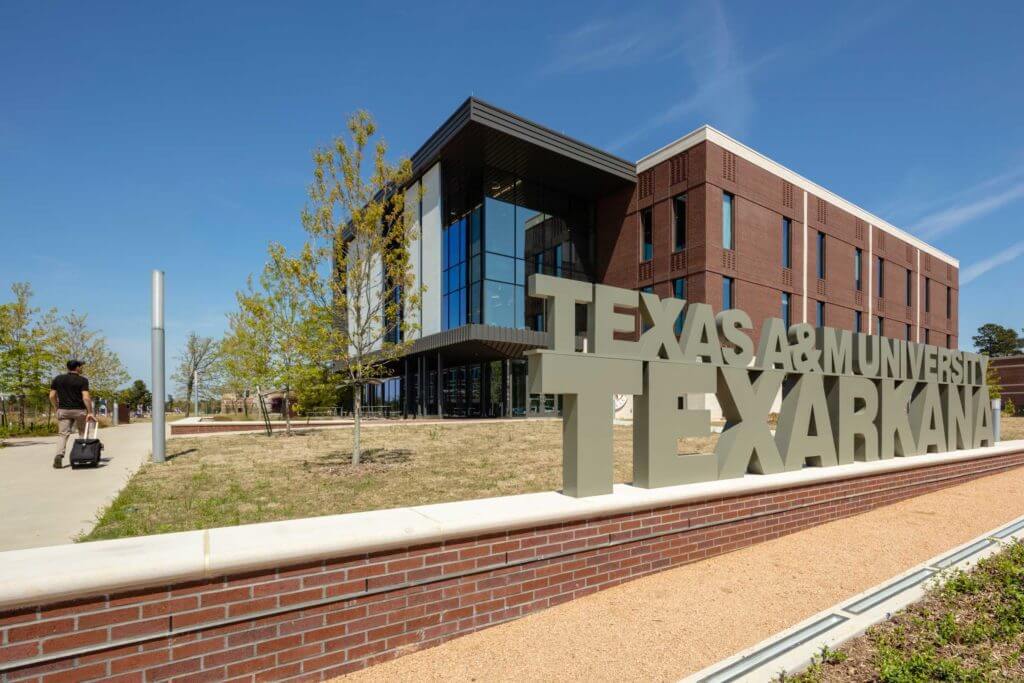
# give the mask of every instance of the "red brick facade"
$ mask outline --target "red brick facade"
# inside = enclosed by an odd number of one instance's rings
[[[4,681],[112,680],[125,681],[192,680],[319,680],[348,672],[582,596],[646,574],[706,558],[903,499],[1024,465],[1024,451],[933,465],[920,455],[921,466],[752,494],[726,496],[679,505],[382,552],[220,577],[179,585],[162,586],[0,612],[0,674]],[[73,567],[54,567],[53,571],[73,571]]]
[[[1020,413],[1024,406],[1024,356],[1012,356],[1008,357],[994,357],[990,359],[990,366],[993,367],[998,377],[999,384],[1002,388],[1001,397],[1005,405],[1008,400],[1012,401],[1016,412]]]
[[[735,306],[750,313],[756,337],[764,318],[781,317],[782,292],[791,293],[791,323],[803,322],[804,292],[804,189],[710,141],[703,141],[641,172],[632,196],[604,200],[598,204],[598,260],[602,265],[601,282],[627,288],[653,287],[660,296],[673,296],[673,280],[685,276],[687,298],[721,308],[723,276],[735,279]],[[883,336],[905,339],[909,324],[911,341],[958,348],[958,268],[812,194],[807,192],[807,320],[816,323],[816,302],[825,302],[825,325],[854,330],[856,310],[862,312],[861,331],[876,334],[878,317],[883,318]],[[687,196],[686,251],[674,253],[672,198],[683,193]],[[734,250],[722,249],[722,196],[724,191],[734,195]],[[642,264],[640,211],[652,210],[654,259]],[[782,268],[782,219],[791,219],[791,269]],[[819,232],[825,235],[825,278],[818,279],[816,239]],[[855,289],[855,250],[862,251],[861,290]],[[883,297],[878,294],[878,258],[883,259]]]

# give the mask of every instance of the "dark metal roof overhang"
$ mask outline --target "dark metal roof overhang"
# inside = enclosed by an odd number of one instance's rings
[[[460,363],[481,362],[519,357],[527,350],[539,348],[548,348],[551,343],[550,334],[526,329],[519,329],[480,324],[468,324],[456,328],[425,336],[412,342],[405,355],[413,355],[431,352],[440,352],[447,363]]]
[[[413,176],[417,177],[439,160],[468,171],[485,167],[496,168],[581,197],[594,199],[628,183],[636,183],[636,172],[634,164],[475,98],[470,97],[412,156]]]

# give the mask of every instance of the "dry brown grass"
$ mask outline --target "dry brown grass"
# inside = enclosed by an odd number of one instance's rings
[[[526,420],[506,422],[382,426],[363,429],[364,456],[362,465],[351,465],[352,429],[298,430],[295,436],[253,434],[175,438],[168,442],[169,463],[145,466],[132,479],[85,540],[167,532],[559,489],[561,485],[561,420]],[[629,482],[632,477],[632,428],[614,427],[615,482]],[[717,437],[681,441],[680,453],[711,452]]]
[[[507,422],[387,425],[364,428],[365,461],[356,467],[351,464],[352,429],[298,430],[295,436],[251,434],[176,438],[168,442],[169,463],[162,466],[147,465],[137,473],[101,518],[86,540],[158,533],[550,490],[561,487],[561,422],[557,420],[524,420]],[[614,427],[615,482],[629,482],[632,478],[632,428],[627,426]],[[711,452],[718,437],[682,440],[680,453]],[[1024,417],[1002,418],[1003,439],[1024,438]]]
[[[1011,417],[1004,416],[1001,416],[1000,427],[1000,439],[1006,441],[1020,439],[1024,439],[1024,417],[1017,416]]]

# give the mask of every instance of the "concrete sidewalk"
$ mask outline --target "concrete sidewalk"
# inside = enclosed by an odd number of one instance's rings
[[[674,681],[734,654],[829,607],[1024,514],[1024,468],[1018,468],[815,527],[723,555],[648,576],[512,621],[365,669],[340,680],[393,682],[452,681]]]
[[[56,448],[56,436],[9,439],[0,452],[0,551],[59,544],[71,542],[78,534],[91,530],[101,509],[113,500],[132,474],[148,459],[151,451],[151,423],[135,423],[100,430],[99,435],[105,447],[101,467],[71,470],[66,457],[62,470],[53,469],[52,461]]]

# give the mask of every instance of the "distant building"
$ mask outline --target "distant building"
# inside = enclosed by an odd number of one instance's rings
[[[221,414],[239,414],[247,411],[251,413],[259,411],[259,399],[254,393],[243,397],[231,392],[221,394]],[[263,393],[267,408],[270,413],[282,413],[284,408],[284,399],[285,393],[282,389]],[[294,404],[295,396],[292,392],[289,397],[292,402],[291,409],[294,415]]]
[[[1002,389],[1001,396],[1004,406],[1008,400],[1012,400],[1015,407],[1018,411],[1024,409],[1024,355],[1002,357],[994,357],[990,359],[990,364],[996,371],[999,383]]]

